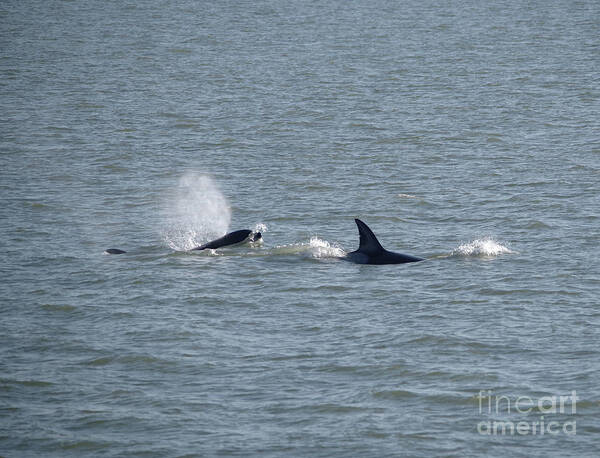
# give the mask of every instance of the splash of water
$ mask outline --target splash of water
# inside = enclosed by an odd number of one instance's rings
[[[452,251],[452,256],[468,257],[494,257],[503,254],[515,253],[507,247],[496,241],[493,238],[487,237],[482,239],[477,239],[465,244],[462,244]]]
[[[162,235],[165,242],[171,249],[178,251],[188,250],[209,240],[220,237],[227,232],[231,219],[231,210],[227,200],[213,179],[207,175],[189,172],[182,176],[174,193],[165,205],[165,226],[162,231]]]
[[[318,258],[323,258],[342,257],[346,255],[346,252],[341,248],[335,244],[332,244],[327,241],[320,239],[317,237],[311,237],[309,242],[310,252],[311,257]]]
[[[300,255],[312,258],[337,258],[345,256],[346,252],[342,248],[337,245],[313,236],[308,243],[298,243],[279,246],[272,250],[272,253],[282,255]]]
[[[268,228],[266,224],[262,223],[257,223],[254,227],[253,232],[259,232],[264,233],[268,231]]]

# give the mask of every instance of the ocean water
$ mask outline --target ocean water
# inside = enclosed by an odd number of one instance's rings
[[[600,286],[598,264],[600,237],[600,3],[591,1],[463,2],[404,1],[103,2],[6,0],[0,9],[0,456],[40,456],[294,456],[327,457],[368,456],[598,456],[600,449]],[[416,264],[379,266],[351,264],[340,257],[359,246],[354,218],[364,219],[387,249],[427,258]],[[265,237],[261,246],[188,253],[192,246],[241,228],[260,229]],[[108,247],[125,249],[120,257],[103,254]]]

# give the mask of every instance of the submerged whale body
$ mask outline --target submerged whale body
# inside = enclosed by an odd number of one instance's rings
[[[200,246],[194,248],[191,250],[219,249],[218,248],[240,244],[248,242],[256,242],[262,238],[261,232],[254,232],[250,230],[239,230],[227,234],[217,239]]]
[[[384,249],[372,231],[365,223],[358,219],[355,219],[359,233],[359,247],[357,250],[347,254],[345,259],[359,264],[396,264],[416,262],[424,259],[412,256],[388,251]]]

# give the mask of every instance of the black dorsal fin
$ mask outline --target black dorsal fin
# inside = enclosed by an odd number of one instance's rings
[[[357,251],[365,253],[371,255],[385,251],[385,250],[369,227],[365,223],[358,219],[355,219],[359,232],[359,238],[360,245]]]

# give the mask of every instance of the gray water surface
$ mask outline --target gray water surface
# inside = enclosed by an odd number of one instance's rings
[[[598,456],[600,424],[599,200],[600,168],[600,3],[591,1],[461,2],[446,5],[431,1],[157,2],[8,1],[0,4],[0,453],[4,456],[420,456]],[[417,264],[382,266],[354,265],[339,258],[359,245],[354,217],[367,222],[387,249],[427,258]],[[185,251],[231,229],[262,229],[264,245],[204,253]],[[492,422],[557,423],[554,432],[486,434],[485,424]],[[550,413],[548,402],[576,391],[577,399]],[[120,257],[103,254],[111,246],[129,251]],[[518,398],[529,411],[515,411]]]

